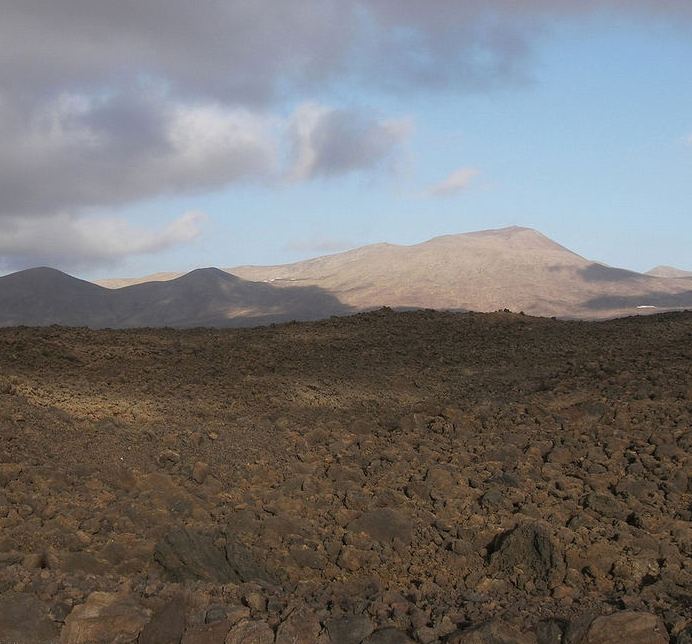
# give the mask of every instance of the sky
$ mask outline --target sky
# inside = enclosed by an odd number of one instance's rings
[[[516,225],[532,227],[590,259],[642,271],[663,263],[692,271],[692,4],[687,0],[366,0],[196,0],[126,0],[109,3],[86,0],[0,0],[0,273],[46,264],[89,279],[218,266],[283,263],[382,241],[411,245],[439,235]]]

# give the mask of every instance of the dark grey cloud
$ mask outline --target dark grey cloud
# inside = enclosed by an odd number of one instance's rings
[[[136,96],[118,96],[112,100],[76,95],[63,95],[41,105],[33,113],[23,114],[9,106],[0,107],[0,137],[3,142],[0,152],[0,214],[15,216],[79,210],[83,208],[118,205],[158,195],[215,188],[239,179],[271,174],[275,163],[275,146],[265,119],[243,109],[228,109],[214,104],[182,106]]]
[[[91,0],[1,0],[0,5],[1,86],[15,94],[33,97],[67,89],[79,91],[120,83],[161,82],[171,93],[187,97],[205,95],[231,102],[256,103],[278,98],[291,91],[305,91],[346,76],[386,87],[457,81],[494,82],[493,76],[509,78],[520,69],[528,53],[527,36],[547,19],[559,16],[609,11],[627,15],[653,15],[672,22],[692,13],[688,0],[451,0],[424,2],[417,0],[261,0],[125,0],[98,3]],[[379,51],[391,52],[392,58],[377,58]]]

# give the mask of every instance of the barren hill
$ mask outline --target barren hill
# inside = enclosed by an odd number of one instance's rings
[[[337,299],[313,286],[278,289],[268,284],[249,282],[215,268],[197,270],[170,281],[150,282],[114,290],[109,289],[72,277],[50,268],[36,268],[0,278],[0,326],[26,325],[41,326],[56,324],[70,326],[88,326],[94,328],[225,326],[242,326],[298,319],[312,319],[349,311]]]
[[[661,265],[650,270],[645,274],[652,276],[670,278],[692,278],[692,271],[687,271],[677,268],[669,266],[665,266]]]
[[[598,318],[692,308],[692,278],[654,276],[615,268],[587,260],[530,228],[510,228],[439,237],[412,247],[382,243],[288,265],[198,269],[188,274],[162,273],[140,279],[104,281],[97,285],[70,277],[52,269],[35,269],[0,278],[0,325],[40,325],[57,324],[115,328],[143,326],[244,326],[295,319],[308,320],[381,307],[487,311],[506,309],[544,316]]]
[[[692,305],[692,282],[678,282],[614,268],[587,260],[532,229],[512,227],[503,229],[440,237],[412,246],[377,244],[342,253],[288,265],[267,267],[243,266],[227,270],[246,279],[269,282],[275,285],[316,285],[337,296],[343,303],[356,308],[368,308],[379,306],[490,311],[504,308],[539,315],[602,317],[636,312],[638,307],[678,308]]]

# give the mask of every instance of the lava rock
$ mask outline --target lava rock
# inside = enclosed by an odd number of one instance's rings
[[[564,567],[564,563],[548,533],[540,524],[523,524],[501,535],[491,556],[491,566],[494,571],[510,576],[518,571],[520,579],[533,581],[538,587],[546,588],[548,582],[556,573]]]
[[[666,644],[670,641],[664,625],[659,618],[652,614],[639,612],[623,611],[612,615],[598,617],[590,625],[582,644],[618,644],[626,642],[628,644]]]
[[[104,592],[94,592],[89,595],[86,602],[75,607],[65,620],[65,625],[62,631],[60,640],[61,644],[110,644],[114,642],[125,644],[131,642],[136,642],[145,625],[149,620],[150,612],[139,605],[130,597]]]
[[[171,580],[179,582],[189,579],[215,581],[220,583],[235,582],[241,581],[240,577],[229,564],[224,551],[216,546],[210,536],[185,528],[178,528],[168,532],[160,542],[155,546],[154,559],[164,568]]]
[[[48,616],[48,610],[45,604],[32,595],[25,593],[8,592],[0,595],[0,642],[6,642],[14,644],[31,644],[57,642],[58,628]]]

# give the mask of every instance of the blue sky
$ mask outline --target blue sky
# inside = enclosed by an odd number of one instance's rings
[[[16,216],[11,218],[22,253],[3,246],[6,271],[45,259],[58,267],[91,278],[189,269],[197,266],[282,263],[380,241],[411,244],[439,235],[512,225],[532,226],[583,256],[640,271],[664,263],[692,270],[692,24],[684,15],[679,21],[622,14],[578,16],[568,12],[547,18],[524,36],[530,49],[519,71],[486,86],[457,81],[431,86],[409,82],[402,91],[383,90],[350,74],[331,76],[329,82],[313,82],[272,101],[242,104],[276,129],[291,127],[304,105],[330,106],[312,110],[321,119],[329,108],[344,112],[343,124],[331,128],[342,140],[368,127],[367,136],[345,152],[331,141],[322,166],[305,159],[283,138],[277,143],[279,164],[292,154],[296,172],[253,171],[244,176],[205,180],[174,190],[153,187],[139,192],[126,183],[133,196],[121,200],[109,193],[100,204],[66,200],[66,207],[44,215],[63,222],[46,230],[70,229],[78,215],[78,236],[87,230],[91,246],[79,257],[81,246],[55,245],[49,240],[33,249]],[[129,234],[147,241],[128,253],[126,241],[102,258],[93,248],[112,228],[125,240]],[[183,213],[200,213],[189,226],[171,233],[163,241],[155,237]],[[456,189],[443,181],[456,171],[463,177]],[[354,129],[344,120],[358,113],[362,127]],[[360,158],[357,147],[373,144]],[[109,227],[98,223],[104,219],[118,222]]]

